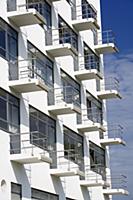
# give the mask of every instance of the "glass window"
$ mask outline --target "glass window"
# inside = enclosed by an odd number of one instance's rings
[[[39,0],[36,0],[32,1],[34,0],[29,0],[27,4],[27,7],[30,8],[34,8],[45,18],[46,22],[47,28],[50,28],[51,27],[52,19],[51,21],[52,17],[51,11],[51,7],[45,0],[41,0],[37,1]]]
[[[11,200],[21,200],[22,194],[21,189],[22,191],[21,185],[20,184],[12,183],[11,184]]]
[[[73,131],[69,129],[65,126],[63,127],[64,137],[64,146],[65,156],[66,158],[71,160],[76,163],[79,164],[80,167],[83,167],[83,160],[82,160],[84,155],[83,150],[83,137]]]
[[[8,13],[10,11],[16,11],[16,0],[7,0],[7,9]]]
[[[96,70],[100,71],[100,58],[90,49],[88,45],[84,42],[84,57],[85,69],[98,69]]]
[[[29,107],[30,117],[30,129],[31,143],[39,147],[40,148],[50,150],[55,150],[56,138],[56,124],[55,120],[54,120],[43,113],[39,111],[31,106]]]
[[[0,29],[0,55],[2,55],[2,57],[6,57],[6,33],[4,29],[3,30],[1,26]]]
[[[63,90],[63,94],[65,102],[68,103],[73,103],[79,107],[81,106],[81,100],[80,85],[67,74],[63,71],[61,69],[61,78]]]
[[[58,20],[59,20],[58,24],[59,30],[59,43],[61,44],[66,43],[70,43],[77,51],[78,49],[78,36],[69,26],[60,16],[58,16]]]
[[[0,116],[0,128],[10,132],[13,133],[19,133],[20,124],[19,103],[19,99],[8,93],[1,89],[0,90],[0,111],[1,109]]]
[[[100,147],[94,143],[90,141],[89,140],[90,149],[89,147],[90,159],[91,170],[92,170],[102,175],[104,175],[103,172],[104,174],[105,165],[106,167],[105,160],[105,149],[104,149]]]
[[[95,18],[96,20],[97,16],[97,13],[95,9],[89,4],[87,0],[82,0],[82,16],[83,20],[85,18]]]
[[[18,35],[16,31],[12,28],[1,18],[0,19],[0,39],[1,37],[0,44],[0,55],[6,59],[10,61],[11,60],[16,60],[18,56]]]
[[[45,83],[46,84],[50,87],[53,87],[54,80],[53,73],[53,62],[50,60],[43,54],[33,45],[28,41],[28,57],[29,61],[31,64],[31,68],[32,72],[31,74],[31,78],[33,78],[37,76],[42,79]]]
[[[91,93],[87,92],[87,115],[88,119],[89,119],[95,122],[100,123],[102,124],[103,122],[102,105],[102,102],[96,99]]]
[[[56,194],[54,194],[43,191],[35,189],[32,188],[31,191],[32,200],[59,200],[59,196]]]

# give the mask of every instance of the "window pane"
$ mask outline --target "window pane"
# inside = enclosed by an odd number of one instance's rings
[[[7,114],[6,101],[1,98],[0,99],[0,118],[6,120],[7,120]]]
[[[3,30],[0,26],[0,54],[4,57],[6,57],[6,41],[5,30]]]

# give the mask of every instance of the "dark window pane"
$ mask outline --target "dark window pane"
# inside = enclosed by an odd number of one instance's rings
[[[6,34],[5,30],[3,30],[0,26],[0,54],[4,57],[6,57]]]

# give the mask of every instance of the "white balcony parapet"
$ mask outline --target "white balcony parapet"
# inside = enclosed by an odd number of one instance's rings
[[[74,73],[76,78],[81,81],[95,79],[102,79],[103,77],[102,73],[101,72],[101,66],[100,62],[96,61],[91,61],[91,58],[89,62],[86,55],[86,57],[85,57],[79,57],[79,61],[76,66],[75,68],[75,72]],[[90,55],[94,57],[95,60],[95,56],[94,55]],[[90,56],[89,54],[88,57]]]
[[[84,177],[83,160],[80,157],[78,154],[74,154],[73,151],[73,150],[66,150],[62,151],[57,151],[57,164],[56,168],[52,169],[50,169],[50,174],[57,177],[61,177],[74,176],[82,176]],[[80,160],[80,164],[78,164],[78,161]],[[82,160],[82,163],[81,161]]]
[[[13,89],[19,93],[33,92],[36,91],[48,91],[47,81],[46,80],[44,76],[44,72],[45,72],[46,75],[46,72],[44,64],[36,62],[36,59],[24,59],[26,60],[21,60],[14,62],[10,62],[9,65],[9,86],[12,90]],[[40,67],[41,65],[42,67],[42,68]],[[44,69],[45,71],[43,71]]]
[[[62,87],[53,89],[54,96],[54,100],[53,105],[49,105],[48,107],[48,111],[53,114],[56,115],[71,114],[77,112],[77,113],[81,113],[81,110],[79,100],[79,95],[75,89],[71,86],[65,86],[67,87]]]
[[[45,49],[47,53],[48,54],[52,57],[68,56],[69,55],[73,56],[74,55],[78,55],[78,51],[76,45],[74,45],[73,38],[73,36],[71,32],[69,36],[64,35],[66,34],[65,33],[66,28],[61,28],[57,29],[53,29],[46,31],[46,44]]]
[[[115,175],[107,176],[107,183],[109,180],[110,186],[108,188],[104,189],[103,190],[103,194],[106,195],[127,195],[129,194],[126,188],[126,182],[127,184],[126,178],[127,178],[126,176],[121,174],[119,175],[113,174]]]
[[[109,53],[113,53],[118,52],[118,50],[115,43],[115,38],[113,32],[110,30],[106,31],[100,32],[97,33],[97,38],[95,40],[95,44],[94,48],[97,53],[100,54]]]
[[[97,92],[97,94],[98,98],[103,99],[101,100],[106,99],[118,98],[120,99],[122,98],[119,91],[119,82],[116,78],[110,77],[109,77],[105,79],[103,83],[101,83],[101,86],[100,91]]]
[[[33,4],[32,2],[32,4],[27,2],[27,4],[17,5],[16,11],[12,11],[8,12],[8,19],[12,22],[17,26],[19,27],[24,26],[32,25],[37,24],[46,24],[46,21],[43,15],[40,14],[40,7],[38,11],[37,8],[36,10],[35,3]]]
[[[102,123],[102,112],[98,111],[100,112],[96,111],[96,108],[90,108],[88,109],[83,109],[82,112],[82,117],[81,122],[78,122],[77,127],[78,131],[83,133],[86,132],[98,131],[102,131],[105,132],[106,130]]]
[[[120,125],[112,125],[114,124],[110,125],[107,129],[107,133],[103,133],[103,138],[100,139],[100,141],[101,145],[106,146],[111,145],[115,145],[119,144],[126,145],[126,143],[123,139],[122,134],[123,136],[123,127]]]
[[[14,134],[10,135],[10,161],[19,163],[20,164],[28,164],[39,163],[43,162],[51,164],[52,163],[52,159],[49,156],[49,154],[47,150],[47,139],[42,135],[40,138],[40,134],[37,133],[39,132],[32,132],[30,133]]]
[[[99,29],[100,28],[97,22],[97,12],[92,4],[81,4],[83,5],[76,6],[73,10],[73,18],[72,22],[71,22],[74,28],[78,31],[83,31],[95,29]]]

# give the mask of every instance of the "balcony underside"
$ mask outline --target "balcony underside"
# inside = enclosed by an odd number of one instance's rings
[[[43,83],[41,82],[37,79],[23,79],[21,80],[17,80],[9,81],[9,86],[12,90],[13,89],[19,93],[33,92],[37,91],[41,91],[43,90],[48,91],[48,86],[47,86]]]
[[[89,124],[85,123],[87,124],[78,124],[77,127],[78,131],[83,132],[90,132],[97,131],[101,131],[105,132],[107,130],[99,123],[91,123],[93,124],[87,123]]]
[[[108,44],[103,44],[95,45],[94,47],[95,51],[99,54],[111,53],[115,53],[119,51],[118,50],[114,43],[106,43]]]
[[[70,44],[68,43],[64,43],[66,44],[56,44],[48,46],[45,47],[46,52],[51,56],[54,57],[68,56],[71,55],[71,56],[76,55],[78,54],[76,49]]]
[[[44,162],[48,163],[52,163],[52,159],[48,157],[43,154],[32,155],[26,154],[13,154],[11,155],[10,156],[10,160],[16,162],[20,164],[28,164],[39,163]]]
[[[81,81],[95,79],[102,79],[102,74],[95,69],[91,69],[91,70],[84,69],[84,70],[75,71],[75,77],[79,80]]]
[[[129,194],[127,190],[121,189],[104,189],[103,192],[104,195],[128,195]]]
[[[80,183],[81,186],[88,187],[93,187],[104,186],[105,184],[106,183],[102,180],[81,180]]]
[[[126,145],[125,141],[120,138],[108,138],[106,139],[101,139],[100,142],[101,144],[106,146],[107,145],[115,145],[119,144]]]
[[[78,175],[79,176],[84,176],[84,173],[82,171],[74,169],[67,170],[63,169],[52,169],[50,170],[51,172],[50,171],[51,175],[59,177],[74,176]]]
[[[87,18],[89,19],[82,19],[72,20],[72,24],[74,28],[78,31],[83,31],[95,29],[99,29],[100,28],[95,19],[91,18]]]
[[[36,11],[38,10],[33,9],[29,9],[26,11],[27,10],[23,11],[16,11],[8,12],[8,19],[13,22],[13,23],[19,27],[24,26],[38,24],[46,24],[46,22],[43,16],[39,14],[40,13]]]
[[[104,90],[106,91],[101,91],[97,92],[97,94],[98,98],[103,99],[101,100],[106,99],[118,98],[121,99],[122,98],[120,94],[117,90]]]
[[[81,109],[73,104],[61,103],[57,105],[54,105],[48,106],[48,111],[53,114],[55,115],[59,115],[70,114],[77,112],[75,113],[81,113]]]

